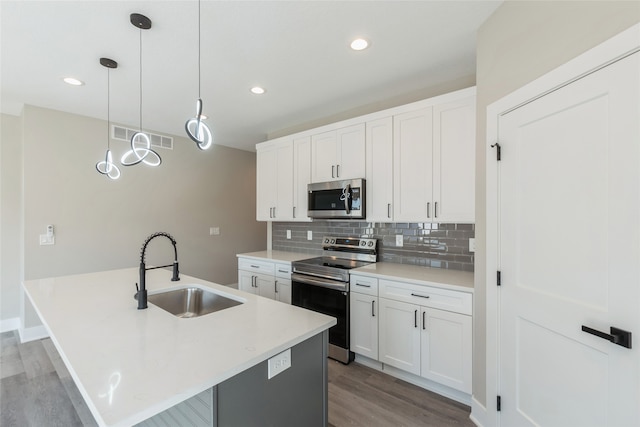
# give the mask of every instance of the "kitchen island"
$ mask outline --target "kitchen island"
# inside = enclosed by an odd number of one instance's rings
[[[327,330],[337,322],[334,318],[184,275],[179,282],[171,282],[171,272],[160,269],[148,271],[146,281],[150,295],[159,290],[195,284],[244,302],[240,305],[195,318],[179,318],[152,304],[145,310],[139,310],[133,297],[138,276],[138,268],[25,281],[24,288],[98,424],[104,426],[129,426],[162,414],[196,397],[198,405],[210,403],[211,408],[201,410],[211,416],[198,425],[250,424],[255,423],[269,424],[270,416],[280,425],[298,423],[291,414],[307,412],[305,420],[313,420],[312,425],[327,425],[327,367],[326,363]],[[268,360],[289,349],[291,367],[269,379]]]

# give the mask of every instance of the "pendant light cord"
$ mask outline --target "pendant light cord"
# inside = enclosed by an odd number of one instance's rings
[[[140,86],[139,90],[140,90],[139,96],[140,102],[139,101],[140,109],[139,113],[140,119],[140,131],[142,134],[142,126],[143,96],[142,97],[143,89],[143,81],[142,77],[143,71],[142,66],[143,68],[142,51],[142,28],[139,31],[139,47],[140,53],[139,57],[140,79]]]
[[[200,0],[198,0],[198,98],[201,98],[201,4]]]
[[[107,96],[107,140],[108,150],[110,150],[110,96],[110,69],[111,68],[107,67],[107,89],[108,87]]]

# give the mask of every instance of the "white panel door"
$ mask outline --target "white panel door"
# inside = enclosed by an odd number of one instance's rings
[[[366,220],[372,222],[391,222],[393,218],[392,209],[393,205],[393,121],[392,116],[366,123],[366,189],[367,193]]]
[[[583,325],[608,333],[614,327],[639,334],[640,325],[640,54],[636,53],[499,117],[499,141],[502,146],[502,160],[499,164],[499,249],[502,283],[500,290],[500,336],[499,392],[502,397],[501,426],[640,426],[640,346],[636,343],[629,349],[582,331]]]
[[[420,332],[418,319],[421,306],[380,298],[379,303],[380,307],[379,330],[379,361],[420,376]]]
[[[433,220],[438,222],[467,223],[475,223],[475,144],[476,139],[475,130],[475,96],[458,101],[435,106],[433,113],[434,118],[433,129],[434,133],[433,150],[433,201],[434,205]]]
[[[378,319],[379,315],[378,298],[374,296],[354,292],[350,292],[350,350],[358,354],[377,360],[378,358]]]
[[[433,213],[432,198],[432,149],[433,141],[432,118],[432,107],[395,116],[393,125],[394,141],[394,222],[415,222],[430,221]]]

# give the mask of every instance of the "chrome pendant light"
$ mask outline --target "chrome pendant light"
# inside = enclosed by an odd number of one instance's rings
[[[188,120],[185,124],[185,129],[187,134],[196,144],[199,149],[203,150],[207,149],[212,145],[213,139],[211,131],[205,122],[203,122],[203,116],[202,114],[203,104],[200,93],[201,91],[201,50],[200,46],[201,34],[200,26],[201,22],[200,13],[200,0],[198,2],[198,98],[196,104],[196,112],[195,117]]]
[[[140,14],[134,13],[130,15],[130,21],[132,25],[140,30],[140,104],[140,110],[139,114],[140,120],[140,126],[139,131],[134,134],[131,139],[131,149],[124,154],[121,159],[122,166],[132,166],[141,163],[151,166],[159,166],[162,161],[158,153],[151,149],[151,142],[149,136],[142,132],[142,80],[142,29],[146,30],[151,28],[152,23],[149,18]]]
[[[113,162],[110,147],[110,70],[118,67],[117,61],[107,58],[100,58],[100,64],[107,68],[107,150],[105,155],[105,159],[96,163],[96,167],[97,171],[113,180],[119,179],[121,173],[118,167]]]

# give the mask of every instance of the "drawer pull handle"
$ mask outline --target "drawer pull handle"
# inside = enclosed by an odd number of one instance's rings
[[[426,298],[426,299],[430,298],[430,296],[426,296],[418,294],[412,293],[411,292],[411,296],[413,296],[422,298]]]
[[[279,269],[278,272],[283,273],[289,273],[289,271],[287,270],[283,270]]]
[[[257,265],[251,265],[251,268],[259,268],[257,269],[261,268]]]
[[[358,283],[356,283],[356,287],[357,286],[368,288],[371,288],[371,285],[362,284]]]

